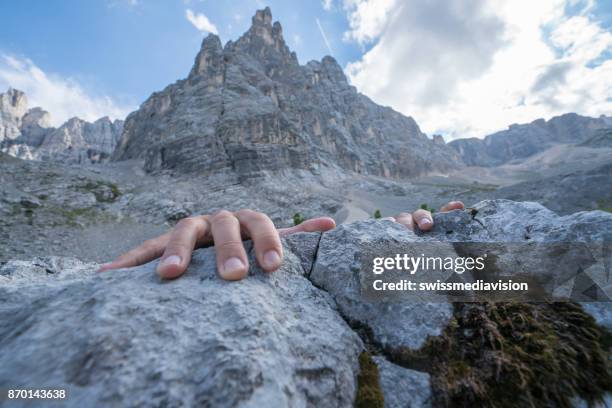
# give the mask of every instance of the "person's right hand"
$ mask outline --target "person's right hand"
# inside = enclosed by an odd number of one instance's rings
[[[122,255],[114,261],[101,266],[100,272],[115,269],[137,266],[161,257],[157,271],[162,278],[168,279],[177,278],[185,272],[190,262],[193,249],[215,245],[217,267],[220,276],[227,280],[238,280],[247,276],[249,268],[247,255],[242,241],[250,238],[253,242],[257,262],[264,271],[271,272],[280,267],[283,255],[280,236],[298,232],[328,231],[336,226],[334,220],[328,217],[309,219],[296,226],[289,228],[276,229],[269,217],[262,213],[246,209],[234,213],[223,210],[212,215],[194,216],[180,220],[172,231],[150,240]]]

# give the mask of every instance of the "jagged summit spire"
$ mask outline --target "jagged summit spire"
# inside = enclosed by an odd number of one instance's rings
[[[223,51],[220,38],[216,35],[211,33],[203,39],[200,51],[198,53],[195,59],[194,65],[190,73],[190,77],[205,72],[211,75],[217,75],[222,69]]]
[[[260,10],[256,10],[255,14],[252,18],[252,25],[262,24],[267,25],[271,25],[272,20],[272,16],[271,9],[268,7],[263,8],[265,9]]]
[[[219,78],[223,70],[224,59],[229,59],[233,53],[246,54],[260,61],[265,65],[288,66],[298,66],[297,55],[289,49],[284,40],[282,32],[282,25],[278,22],[272,22],[271,8],[267,7],[256,12],[252,19],[252,25],[236,42],[230,41],[223,47],[220,39],[217,35],[211,34],[204,38],[189,76],[191,78],[195,78],[202,74],[210,78],[215,77]]]
[[[272,14],[270,8],[267,7],[261,10],[257,10],[252,19],[252,24],[248,31],[239,38],[234,45],[236,49],[245,52],[254,57],[260,59],[277,59],[278,57],[292,63],[297,63],[297,59],[296,54],[290,51],[283,38],[282,27],[278,21],[272,23]]]

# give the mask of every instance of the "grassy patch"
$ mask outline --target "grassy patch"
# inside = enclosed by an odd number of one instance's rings
[[[106,203],[110,203],[116,201],[121,195],[119,188],[114,184],[109,182],[95,181],[87,181],[85,184],[76,186],[75,189],[77,191],[90,193],[94,194],[95,197],[98,202]]]
[[[597,209],[600,210],[612,213],[612,202],[603,200],[599,200],[597,203]]]
[[[100,221],[100,212],[93,208],[80,208],[58,207],[49,207],[47,210],[53,221],[52,225],[59,226],[67,225],[73,227],[78,227],[84,224],[92,224]]]

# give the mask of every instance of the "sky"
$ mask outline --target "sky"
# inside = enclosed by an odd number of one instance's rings
[[[5,16],[0,34],[0,93],[10,86],[26,92],[31,106],[40,106],[49,111],[56,126],[74,115],[90,121],[105,116],[123,119],[152,93],[187,76],[203,38],[210,33],[218,34],[223,42],[237,39],[248,27],[256,9],[270,5],[274,19],[281,22],[286,43],[296,52],[301,64],[330,54],[340,63],[353,86],[376,102],[413,117],[426,134],[441,134],[448,140],[466,137],[482,137],[516,123],[525,123],[569,112],[591,116],[612,115],[612,1],[574,0],[316,0],[293,1],[237,0],[232,1],[204,0],[71,0],[29,1],[0,2],[0,15]]]

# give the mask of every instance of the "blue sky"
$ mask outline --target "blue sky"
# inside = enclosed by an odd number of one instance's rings
[[[282,22],[286,43],[297,53],[301,64],[331,53],[345,69],[351,82],[375,101],[414,117],[426,133],[442,133],[447,139],[470,136],[482,136],[516,122],[526,122],[571,111],[595,116],[612,113],[612,2],[587,0],[462,0],[331,0],[285,1],[242,0],[227,2],[208,0],[60,0],[54,1],[0,1],[0,15],[5,16],[0,37],[0,92],[11,85],[27,92],[32,105],[40,105],[51,113],[57,123],[75,115],[91,120],[103,115],[122,118],[154,92],[187,75],[206,31],[217,31],[223,42],[237,38],[248,29],[253,11],[267,5],[271,7],[274,19]]]
[[[334,55],[343,65],[359,57],[361,50],[356,44],[336,43],[348,26],[343,13],[324,10],[322,3],[315,1],[288,2],[284,1],[238,1],[230,2],[208,1],[151,1],[103,0],[97,1],[64,0],[60,1],[37,1],[35,7],[31,1],[0,2],[0,14],[6,17],[0,39],[0,52],[29,59],[46,72],[51,72],[76,79],[92,92],[110,95],[126,103],[136,104],[141,102],[153,92],[187,75],[205,33],[198,31],[185,17],[187,9],[204,14],[214,23],[223,42],[238,38],[250,25],[252,14],[264,4],[271,6],[275,19],[282,22],[286,39],[290,47],[297,52],[301,64],[313,59],[320,59],[329,52],[315,22],[317,18],[333,43]]]

